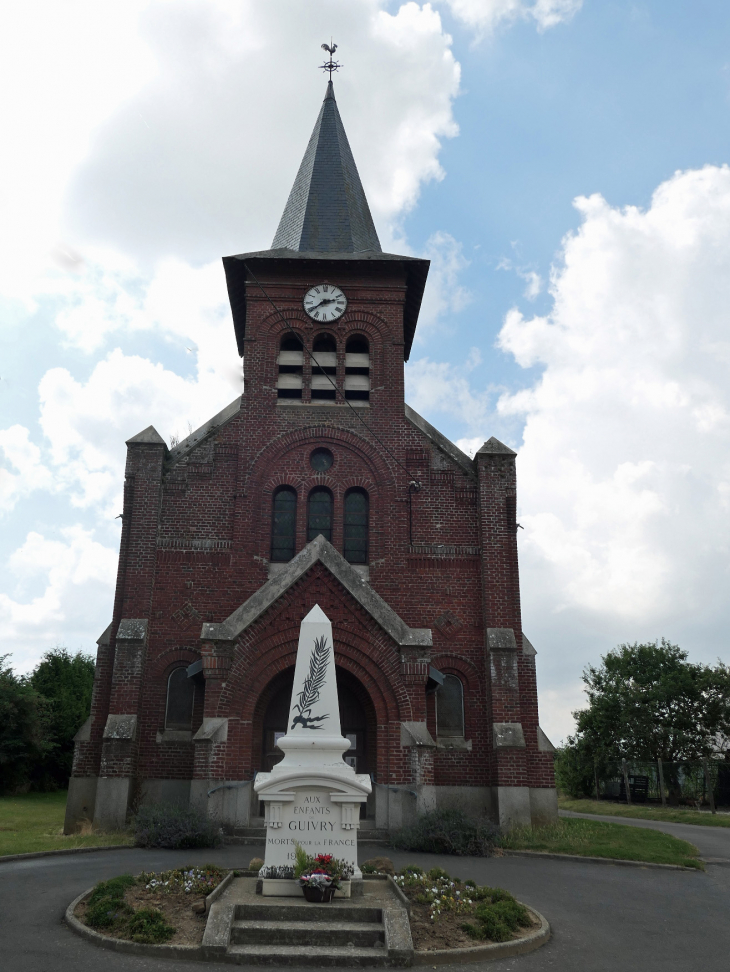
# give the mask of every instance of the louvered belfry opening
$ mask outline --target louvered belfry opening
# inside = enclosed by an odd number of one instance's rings
[[[363,401],[369,401],[370,395],[370,352],[369,343],[366,337],[362,335],[352,335],[346,342],[344,391],[346,400]]]
[[[277,360],[278,369],[277,386],[277,398],[297,399],[302,400],[303,376],[303,362],[304,354],[302,341],[295,335],[287,332],[282,338],[280,344],[280,349]]]
[[[335,338],[329,334],[320,334],[315,337],[313,344],[312,357],[311,400],[328,401],[334,401],[336,397],[337,345]]]

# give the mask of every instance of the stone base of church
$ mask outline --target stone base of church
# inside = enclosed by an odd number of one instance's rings
[[[419,815],[434,809],[452,808],[461,810],[474,819],[491,819],[506,831],[518,826],[545,826],[559,819],[556,788],[480,786],[384,785],[375,783],[366,809],[372,827],[380,831],[396,831],[414,822]],[[232,832],[258,825],[259,802],[250,781],[148,779],[141,783],[140,803],[167,803],[197,807],[219,822],[226,832]],[[121,778],[73,777],[69,781],[64,833],[75,833],[81,825],[93,820],[94,826],[102,830],[122,829],[128,817],[131,780]]]
[[[72,834],[77,833],[82,825],[92,822],[94,818],[98,777],[71,777],[69,783],[64,825],[64,834]]]

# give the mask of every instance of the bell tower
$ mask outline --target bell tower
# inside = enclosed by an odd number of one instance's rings
[[[408,360],[430,261],[383,252],[335,99],[332,79],[328,81],[325,97],[270,249],[223,258],[239,352],[244,359],[245,398],[267,407],[270,414],[307,417],[312,408],[340,406],[346,410],[367,409],[376,423],[387,406],[403,407],[403,360]]]

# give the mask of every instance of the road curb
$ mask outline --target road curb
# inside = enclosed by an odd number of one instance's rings
[[[527,907],[528,912],[540,921],[540,928],[524,938],[515,941],[463,948],[428,951],[414,951],[413,966],[464,964],[479,961],[490,961],[529,953],[547,943],[551,936],[551,928],[545,917],[534,909]],[[203,946],[163,945],[149,945],[111,937],[100,934],[78,920],[74,913],[78,905],[93,892],[92,887],[75,898],[65,911],[64,920],[71,930],[94,945],[114,951],[159,958],[184,959],[209,962],[214,961],[230,964],[230,959],[224,955],[212,954]]]
[[[695,873],[702,870],[699,868],[689,867],[681,865],[667,864],[590,856],[572,855],[548,852],[502,849],[502,856],[518,856],[522,857],[561,860],[566,861],[595,863],[599,864],[682,871]]]
[[[122,845],[110,845],[94,847],[90,847],[72,848],[20,854],[0,856],[0,864],[20,860],[27,860],[39,858],[63,855],[88,853],[113,850],[127,850],[140,849],[130,844]]]

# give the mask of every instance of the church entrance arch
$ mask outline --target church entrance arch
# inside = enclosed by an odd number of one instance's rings
[[[375,709],[368,693],[359,680],[352,674],[337,666],[337,680],[342,734],[351,741],[351,747],[343,756],[359,775],[375,773],[377,752],[377,723]],[[260,770],[268,773],[283,757],[283,753],[276,746],[276,742],[286,733],[295,669],[291,667],[278,674],[269,684],[262,694],[257,707],[261,713],[261,739]]]

